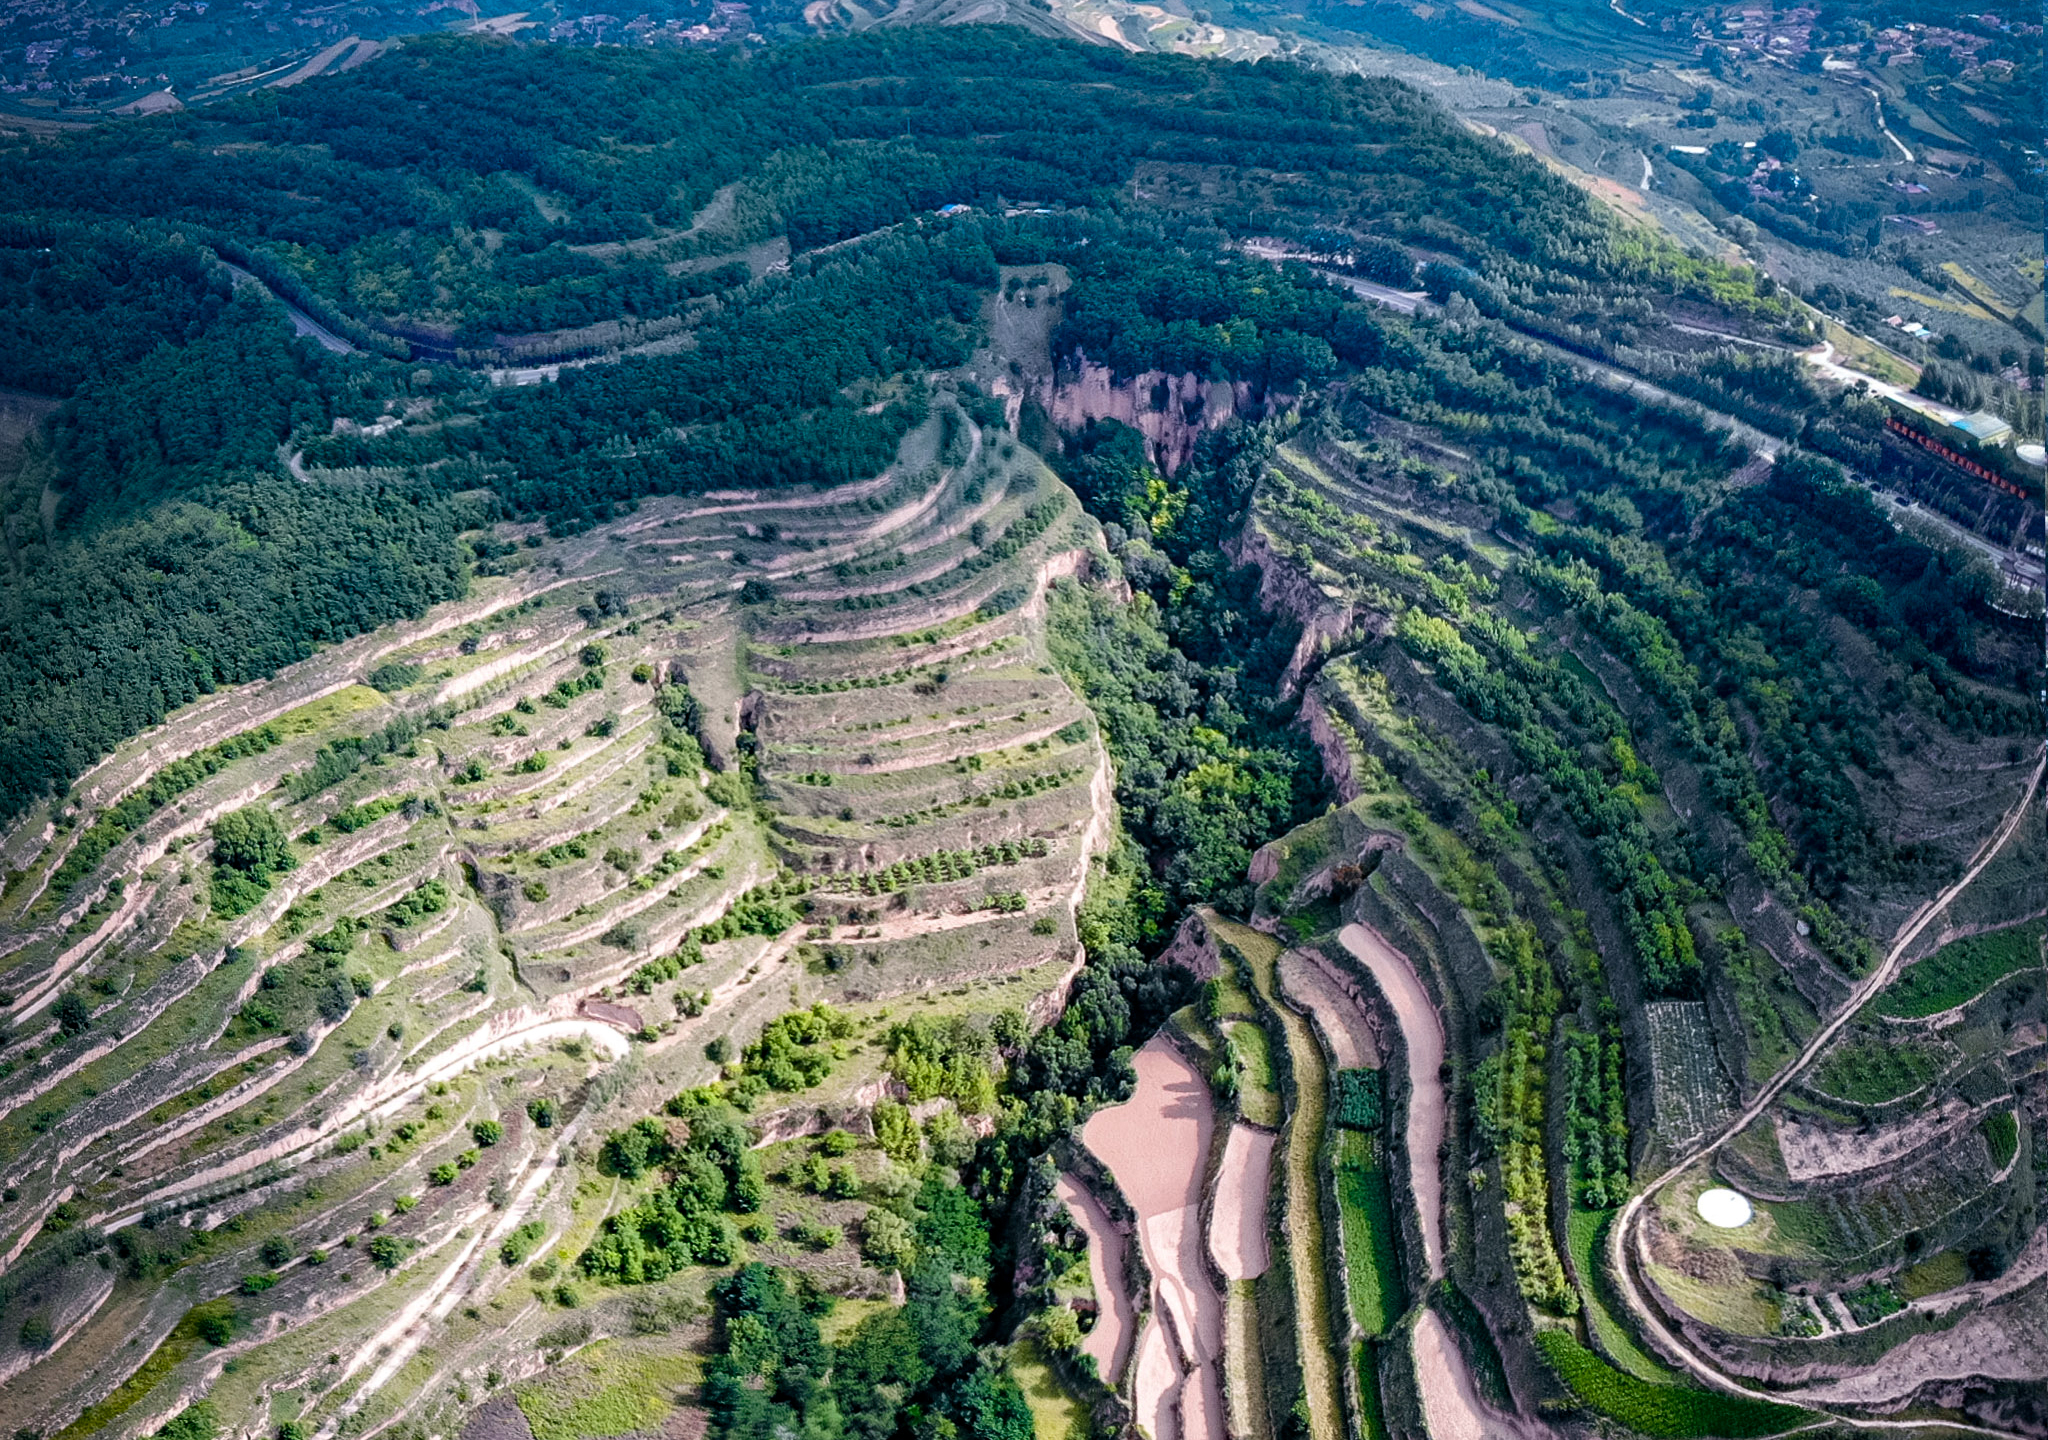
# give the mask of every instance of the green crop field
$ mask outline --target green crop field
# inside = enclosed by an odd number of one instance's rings
[[[1394,1216],[1386,1169],[1375,1153],[1377,1138],[1351,1130],[1339,1134],[1336,1164],[1336,1189],[1345,1244],[1350,1302],[1358,1323],[1370,1336],[1384,1334],[1402,1308]]]
[[[2018,1149],[2018,1123],[2016,1113],[2010,1110],[2000,1110],[1985,1117],[1982,1126],[1994,1167],[2002,1170],[2013,1158]]]
[[[2048,921],[2037,920],[2019,926],[1953,941],[1931,956],[1911,966],[1880,995],[1876,1008],[1880,1014],[1901,1018],[1917,1018],[1937,1014],[1968,1001],[2011,973],[2042,964],[2041,943]]]
[[[1696,1440],[1700,1437],[1717,1437],[1721,1440],[1749,1440],[1788,1431],[1812,1419],[1811,1413],[1792,1406],[1676,1386],[1651,1384],[1617,1369],[1559,1330],[1545,1330],[1536,1337],[1539,1348],[1562,1380],[1586,1406],[1640,1434],[1659,1440]]]
[[[1888,1043],[1876,1036],[1856,1036],[1832,1048],[1815,1068],[1815,1082],[1826,1094],[1859,1104],[1882,1104],[1924,1088],[1940,1073],[1944,1056],[1931,1045],[1909,1041]]]
[[[1607,1355],[1638,1380],[1660,1383],[1676,1379],[1671,1371],[1653,1357],[1617,1317],[1618,1303],[1611,1293],[1601,1259],[1614,1210],[1593,1211],[1574,1207],[1568,1220],[1568,1244],[1579,1282],[1586,1320]]]

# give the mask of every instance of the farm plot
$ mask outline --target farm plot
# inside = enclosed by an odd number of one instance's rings
[[[1226,1022],[1222,1028],[1237,1069],[1239,1090],[1238,1104],[1246,1119],[1268,1128],[1277,1129],[1284,1119],[1280,1096],[1275,1088],[1269,1038],[1263,1026],[1253,1019]]]
[[[1860,1105],[1880,1105],[1924,1091],[1957,1059],[1955,1050],[1945,1042],[1931,1038],[1901,1038],[1858,1028],[1849,1030],[1826,1050],[1812,1071],[1811,1087],[1820,1094]]]
[[[1354,1317],[1368,1336],[1384,1335],[1403,1308],[1395,1239],[1396,1228],[1390,1187],[1379,1136],[1348,1130],[1340,1133],[1335,1161],[1336,1190],[1344,1239],[1349,1296]]]
[[[1888,1178],[1883,1183],[1850,1191],[1829,1191],[1810,1200],[1766,1205],[1786,1236],[1803,1243],[1841,1269],[1849,1270],[1910,1234],[1925,1233],[1979,1201],[1986,1191],[1986,1177],[1934,1162]]]
[[[1218,937],[1242,958],[1255,991],[1278,1021],[1286,1046],[1296,1089],[1296,1107],[1288,1122],[1284,1163],[1286,1230],[1295,1302],[1297,1353],[1301,1360],[1311,1440],[1333,1440],[1343,1432],[1344,1416],[1337,1365],[1342,1358],[1332,1343],[1332,1303],[1326,1279],[1323,1213],[1319,1198],[1323,1169],[1323,1131],[1329,1103],[1327,1063],[1310,1024],[1280,999],[1277,966],[1283,949],[1273,938],[1204,911],[1204,920]]]
[[[1082,1129],[1083,1143],[1108,1167],[1137,1215],[1140,1246],[1153,1275],[1152,1319],[1141,1339],[1134,1402],[1139,1421],[1156,1440],[1223,1440],[1226,1429],[1221,1377],[1223,1308],[1203,1258],[1200,1211],[1213,1119],[1213,1102],[1203,1077],[1168,1039],[1159,1036],[1142,1048],[1133,1061],[1138,1083],[1130,1101],[1096,1112]]]
[[[1099,1375],[1111,1386],[1118,1384],[1128,1357],[1135,1326],[1134,1304],[1124,1267],[1123,1239],[1107,1210],[1089,1189],[1073,1175],[1061,1174],[1055,1191],[1087,1240],[1091,1277],[1099,1308],[1094,1326],[1084,1337],[1081,1352],[1094,1360]]]
[[[1227,1281],[1252,1280],[1265,1273],[1271,1262],[1265,1213],[1271,1185],[1271,1164],[1276,1135],[1240,1122],[1231,1126],[1216,1182],[1210,1241],[1211,1253]]]
[[[1734,1096],[1718,1059],[1706,1007],[1703,1003],[1666,1001],[1647,1004],[1643,1009],[1650,1036],[1656,1122],[1660,1138],[1673,1152],[1681,1152],[1721,1126],[1734,1112]]]
[[[1879,996],[1874,1008],[1878,1014],[1896,1018],[1920,1018],[1935,1015],[1968,1002],[2008,975],[2024,969],[2039,969],[2043,963],[2042,944],[2048,921],[2037,920],[2019,926],[1953,941],[1928,957],[1913,964]]]
[[[1410,1178],[1423,1238],[1428,1275],[1433,1281],[1443,1275],[1442,1184],[1439,1155],[1446,1127],[1444,1087],[1440,1072],[1446,1052],[1441,1019],[1410,962],[1370,928],[1355,924],[1346,926],[1339,937],[1347,950],[1365,965],[1386,996],[1402,1032],[1407,1051],[1410,1091],[1405,1130]]]
[[[1676,1386],[1651,1383],[1614,1368],[1561,1330],[1544,1330],[1537,1337],[1538,1348],[1573,1394],[1590,1409],[1615,1419],[1638,1434],[1657,1440],[1697,1440],[1701,1437],[1719,1437],[1723,1440],[1750,1440],[1791,1430],[1812,1419],[1811,1413],[1792,1406]]]

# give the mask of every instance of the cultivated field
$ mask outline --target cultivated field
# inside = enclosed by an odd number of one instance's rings
[[[1214,1115],[1207,1083],[1169,1039],[1160,1036],[1134,1056],[1138,1085],[1129,1102],[1097,1112],[1082,1129],[1083,1144],[1108,1168],[1137,1215],[1139,1242],[1153,1277],[1151,1320],[1141,1336],[1134,1399],[1138,1420],[1158,1440],[1224,1440],[1226,1425],[1221,1373],[1223,1304],[1205,1266],[1200,1215]]]

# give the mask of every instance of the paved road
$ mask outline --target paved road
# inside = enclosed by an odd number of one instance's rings
[[[1647,1254],[1646,1240],[1639,1232],[1646,1202],[1693,1165],[1714,1153],[1759,1117],[1854,1017],[1863,1005],[1896,977],[1908,949],[1934,919],[1992,862],[2019,828],[2048,769],[2047,751],[2033,769],[2025,790],[1962,877],[1921,908],[1902,929],[1881,964],[1853,989],[1847,1002],[1734,1120],[1637,1191],[1610,1228],[1609,1261],[1625,1303],[1664,1353],[1677,1359],[1691,1374],[1714,1389],[1774,1401],[1782,1398],[1731,1378],[1668,1326],[1647,1299],[1629,1262],[1632,1242],[1639,1257]],[[1980,1426],[1946,1425],[1981,1434],[2020,1440],[2019,1434]],[[1852,1423],[1906,1428],[1923,1422],[1874,1422],[1857,1420]]]
[[[1419,293],[1406,292],[1355,277],[1331,271],[1318,271],[1323,277],[1345,286],[1360,296],[1386,308],[1405,314],[1416,314],[1418,309],[1435,310],[1435,304]]]
[[[222,259],[221,263],[232,273],[238,286],[244,283],[254,284],[282,305],[291,319],[296,335],[312,339],[324,349],[337,354],[357,354],[357,347],[323,326],[306,312],[279,297],[258,277],[246,270]]]

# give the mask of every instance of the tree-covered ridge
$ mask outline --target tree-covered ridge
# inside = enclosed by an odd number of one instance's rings
[[[1047,42],[1014,30],[889,31],[741,59],[684,52],[550,51],[493,42],[417,41],[383,62],[304,86],[0,156],[0,184],[27,215],[159,220],[219,233],[265,253],[267,270],[365,320],[455,327],[475,336],[664,313],[690,297],[679,263],[780,233],[800,252],[865,233],[943,204],[1102,205],[1143,166],[1228,167],[1233,230],[1344,224],[1415,240],[1507,283],[1548,291],[1560,283],[1618,279],[1643,268],[1584,197],[1533,162],[1482,142],[1402,84],[1280,66],[1222,66]],[[1315,176],[1314,221],[1290,220],[1302,201],[1250,176]]]
[[[1699,286],[1698,267],[1624,238],[1571,186],[1467,132],[1398,83],[1116,53],[982,28],[894,32],[781,50],[752,59],[430,40],[321,83],[45,144],[0,149],[10,211],[0,237],[0,377],[70,399],[7,500],[9,672],[0,685],[0,741],[23,757],[6,767],[5,809],[12,812],[169,707],[460,589],[458,531],[492,512],[450,497],[491,494],[511,513],[578,530],[649,494],[858,479],[880,470],[922,410],[911,376],[964,362],[999,264],[1062,260],[1077,277],[1057,344],[1118,370],[1190,370],[1284,391],[1378,354],[1375,322],[1305,270],[1280,275],[1230,247],[1245,235],[1360,232],[1400,237],[1555,327],[1622,338],[1644,292]],[[656,337],[607,363],[563,370],[556,384],[493,390],[467,371],[391,358],[480,353],[501,330],[564,325],[577,346]],[[273,509],[313,506],[357,581],[315,583],[325,556],[295,567],[289,595],[260,536],[300,529]],[[217,263],[224,255],[364,348],[355,356],[315,353]],[[257,537],[257,544],[206,547],[131,584],[135,563],[173,522],[198,535]],[[311,497],[278,479],[283,461],[347,479]],[[1229,182],[1184,203],[1185,176],[1213,173]],[[798,252],[788,268],[748,279],[781,244]],[[1747,285],[1715,272],[1704,279],[1755,307]],[[975,208],[946,222],[923,213],[955,201]]]

